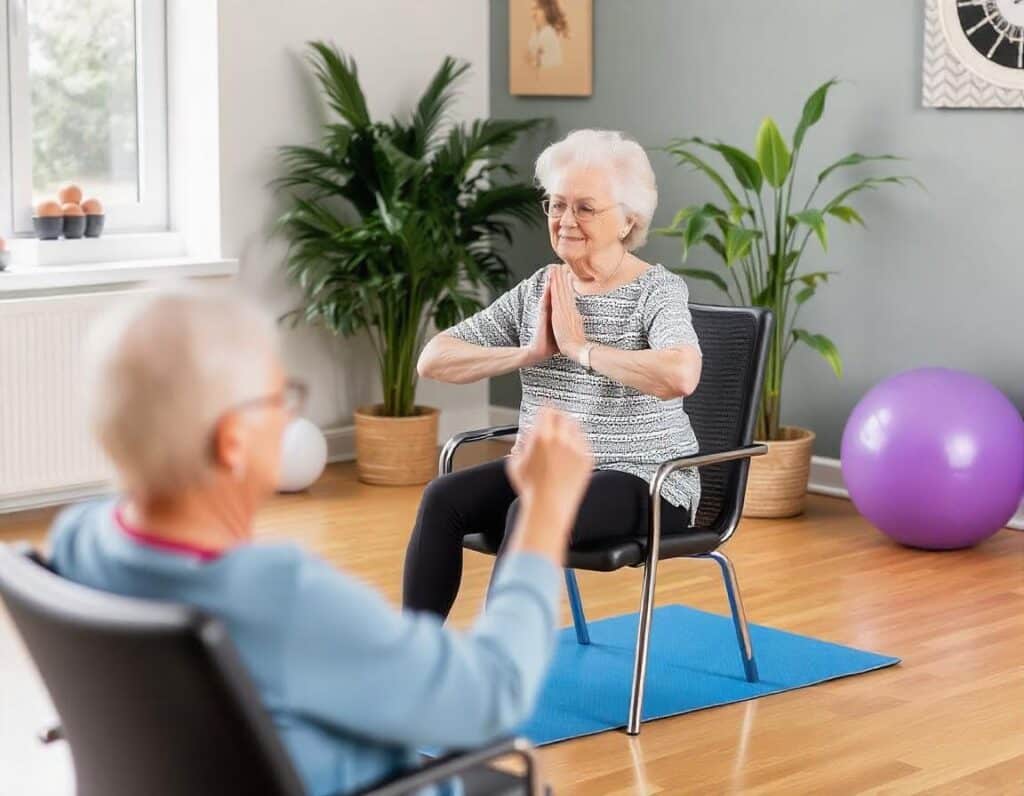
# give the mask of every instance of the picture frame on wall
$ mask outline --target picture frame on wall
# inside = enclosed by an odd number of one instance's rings
[[[591,96],[593,81],[593,0],[509,0],[509,90],[512,95]]]
[[[1024,0],[925,0],[925,28],[922,82],[922,99],[924,107],[945,108],[1024,108]]]

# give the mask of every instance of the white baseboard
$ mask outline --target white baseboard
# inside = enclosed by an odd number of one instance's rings
[[[808,486],[808,492],[849,499],[849,494],[845,486],[842,474],[840,460],[829,457],[812,456],[811,467]]]
[[[79,485],[16,495],[0,498],[0,514],[24,511],[58,505],[66,504],[110,494],[115,490],[112,482],[96,482],[88,484]]]
[[[328,448],[328,455],[327,459],[328,463],[351,461],[355,459],[355,429],[352,425],[327,428],[323,429]]]
[[[808,486],[808,492],[849,499],[849,494],[845,486],[843,479],[840,460],[827,457],[813,456]],[[1024,500],[1017,511],[1008,523],[1006,527],[1016,530],[1024,530]]]

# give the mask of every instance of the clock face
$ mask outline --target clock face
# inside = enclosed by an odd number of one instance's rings
[[[956,0],[956,9],[960,28],[972,48],[995,66],[1010,70],[1021,70],[1024,74],[1024,0]]]
[[[1024,0],[930,0],[937,9],[943,36],[951,54],[960,65],[988,84],[1005,89],[1024,90]]]

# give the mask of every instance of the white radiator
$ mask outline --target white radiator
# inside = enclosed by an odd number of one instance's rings
[[[52,501],[56,492],[70,497],[100,490],[109,481],[110,471],[89,434],[82,410],[78,374],[81,341],[89,320],[125,294],[120,292],[0,301],[0,508],[14,508]]]
[[[79,384],[80,346],[89,321],[127,295],[147,288],[127,286],[120,290],[35,298],[0,299],[0,512],[61,503],[111,490],[112,473],[90,436],[82,408],[82,391]],[[441,434],[443,439],[454,432],[487,425],[486,382],[468,386],[445,385],[423,380],[417,395],[418,401],[442,408]],[[292,347],[292,366],[318,390],[333,390],[337,373],[323,370],[331,363],[305,359]],[[333,459],[353,458],[353,429],[349,426],[332,433]],[[364,381],[363,370],[369,373],[370,362],[354,361],[356,382]],[[210,278],[203,283],[227,285],[230,279]],[[343,405],[345,396],[332,395]]]

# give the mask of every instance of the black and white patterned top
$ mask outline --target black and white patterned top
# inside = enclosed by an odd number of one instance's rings
[[[598,469],[610,469],[635,474],[650,483],[662,461],[696,453],[699,447],[681,398],[664,401],[596,373],[588,373],[579,363],[558,354],[544,362],[521,370],[522,396],[519,422],[521,434],[529,430],[541,405],[550,404],[576,417],[588,435]],[[625,350],[662,349],[687,344],[700,348],[688,307],[688,289],[682,278],[655,264],[634,280],[605,294],[575,296],[588,341]],[[495,300],[491,305],[446,331],[452,336],[475,345],[504,347],[529,346],[536,331],[539,306],[546,281],[547,265]],[[695,468],[675,472],[664,484],[663,495],[672,505],[689,507],[693,518],[700,498],[700,478]]]

